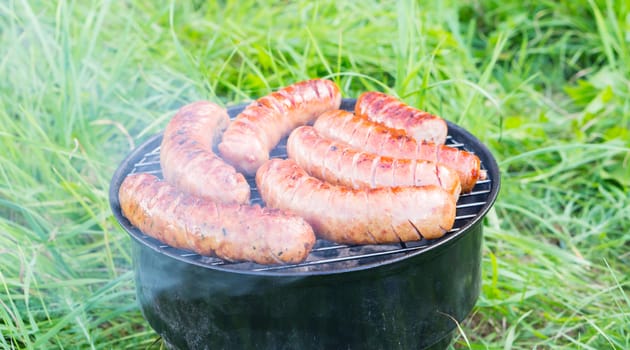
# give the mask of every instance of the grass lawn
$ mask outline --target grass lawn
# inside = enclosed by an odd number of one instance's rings
[[[396,94],[406,102],[438,114],[466,128],[492,149],[502,172],[502,191],[484,226],[483,289],[473,314],[459,326],[453,349],[630,349],[630,60],[630,6],[627,1],[495,1],[233,1],[74,1],[4,0],[0,2],[0,349],[161,349],[161,341],[144,320],[136,303],[129,238],[118,226],[109,207],[107,195],[112,172],[130,150],[163,128],[179,106],[203,98],[229,107],[311,76],[335,79],[347,98],[369,89]]]

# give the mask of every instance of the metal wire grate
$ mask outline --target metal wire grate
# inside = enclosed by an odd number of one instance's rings
[[[492,190],[492,179],[488,178],[477,182],[472,192],[460,195],[457,205],[456,217],[453,228],[443,237],[435,240],[423,240],[396,244],[368,245],[343,245],[319,239],[307,259],[303,263],[287,265],[262,265],[246,262],[230,262],[214,257],[202,256],[193,252],[172,248],[132,227],[136,237],[167,255],[175,256],[181,260],[199,265],[219,267],[230,270],[255,272],[266,271],[281,273],[306,272],[320,272],[352,268],[384,262],[427,249],[433,245],[455,235],[465,226],[478,215],[486,203]],[[159,158],[160,152],[159,146],[149,150],[133,167],[131,173],[143,172],[162,177]],[[252,190],[251,193],[252,203],[263,204],[255,184],[254,178],[250,177],[248,181]],[[449,134],[446,144],[461,150],[474,151],[466,148],[466,144],[455,139]],[[270,153],[272,158],[286,157],[286,149],[284,141]],[[486,169],[482,160],[481,169]]]

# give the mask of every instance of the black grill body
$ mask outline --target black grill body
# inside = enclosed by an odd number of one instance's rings
[[[132,238],[137,298],[145,319],[172,349],[418,349],[446,347],[457,322],[463,321],[473,308],[479,295],[481,282],[482,219],[495,201],[499,188],[499,174],[496,162],[486,147],[468,132],[449,122],[450,145],[476,153],[488,175],[488,180],[479,182],[471,194],[463,195],[458,202],[457,217],[454,229],[440,239],[407,243],[403,245],[347,246],[319,240],[306,262],[296,265],[266,266],[249,263],[232,263],[168,247],[135,229],[121,214],[117,194],[121,182],[127,174],[140,171],[153,172],[159,175],[159,146],[162,135],[156,135],[135,150],[123,161],[113,177],[110,189],[110,201],[115,217]],[[345,98],[341,107],[352,111],[355,100]],[[245,106],[238,106],[227,110],[233,118]],[[285,156],[281,145],[272,154],[277,157]],[[260,202],[254,187],[252,203]]]

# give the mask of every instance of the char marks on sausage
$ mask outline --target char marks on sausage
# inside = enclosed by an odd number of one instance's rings
[[[472,153],[449,146],[428,142],[418,142],[403,131],[391,128],[358,116],[350,112],[342,110],[336,110],[324,113],[316,120],[314,127],[322,136],[346,143],[353,147],[359,148],[367,152],[378,154],[386,157],[425,160],[443,165],[455,171],[459,176],[463,194],[471,191],[478,180],[485,178],[485,174],[480,168],[480,159]]]
[[[372,189],[354,189],[344,186],[337,186],[327,183],[309,175],[293,160],[271,159],[263,164],[257,171],[256,182],[261,196],[268,207],[291,211],[304,218],[321,238],[340,243],[351,244],[374,244],[406,242],[423,238],[430,239],[439,238],[452,228],[454,222],[456,207],[456,198],[440,187],[431,185],[419,187],[383,187]]]
[[[391,128],[403,130],[410,136],[420,142],[427,141],[440,144],[444,144],[447,136],[448,128],[446,123],[443,119],[439,117],[413,107],[406,104],[395,97],[379,92],[365,92],[358,97],[355,107],[355,114],[378,123],[381,123]]]
[[[323,112],[339,108],[341,101],[341,92],[335,83],[329,80],[321,79],[314,79],[296,83],[259,99],[248,105],[235,119],[224,133],[222,141],[218,147],[220,152],[224,159],[246,174],[253,175],[261,164],[268,159],[270,151],[277,145],[281,138],[288,135],[294,128],[311,122]]]
[[[447,191],[457,197],[462,189],[457,173],[442,165],[424,160],[409,159],[380,156],[374,153],[366,152],[342,142],[322,137],[313,126],[302,126],[295,129],[288,138],[287,145],[287,154],[311,175],[334,184],[348,186],[354,188],[367,188],[434,185],[443,187]]]
[[[302,218],[278,209],[262,208],[258,206],[220,203],[184,193],[153,175],[142,173],[127,175],[119,189],[119,198],[122,214],[136,227],[146,234],[174,247],[193,251],[202,255],[215,256],[230,261],[253,261],[261,264],[298,263],[306,259],[315,242],[315,235],[309,224]]]
[[[202,197],[217,201],[229,203],[248,203],[250,198],[250,189],[245,177],[216,155],[213,151],[213,147],[220,140],[221,135],[231,122],[225,109],[213,103],[205,101],[199,101],[182,107],[169,122],[165,130],[160,149],[160,162],[164,177],[169,182],[183,191]]]

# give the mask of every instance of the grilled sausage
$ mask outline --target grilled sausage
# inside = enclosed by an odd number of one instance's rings
[[[289,134],[295,127],[309,123],[322,113],[328,110],[339,108],[341,101],[340,90],[333,81],[321,79],[315,79],[296,83],[257,100],[247,106],[235,119],[224,133],[222,141],[218,147],[221,155],[239,170],[251,175],[255,174],[256,170],[265,160],[269,159],[269,152],[277,145],[281,138]]]
[[[362,151],[345,143],[322,137],[312,126],[302,126],[295,129],[290,135],[287,141],[287,154],[311,175],[334,184],[349,186],[353,188],[364,188],[439,185],[457,198],[461,190],[461,185],[457,173],[444,166],[432,162],[421,160],[385,157],[372,153]]]
[[[373,153],[388,157],[425,160],[440,164],[455,171],[459,175],[463,194],[471,191],[478,180],[487,178],[484,171],[480,169],[480,159],[472,153],[444,145],[427,142],[418,142],[414,139],[406,135],[403,131],[386,127],[378,123],[357,116],[350,112],[342,110],[336,110],[324,113],[316,120],[314,127],[322,136],[347,143],[351,146],[363,149],[367,152]]]
[[[250,196],[250,188],[244,176],[236,171],[233,167],[225,162],[214,153],[212,147],[217,143],[230,121],[229,117],[225,109],[213,103],[205,101],[199,101],[182,107],[169,122],[164,133],[160,149],[160,162],[165,179],[177,187],[186,192],[213,200],[229,203],[248,203]]]
[[[218,203],[182,192],[167,182],[147,173],[137,173],[126,176],[119,189],[119,199],[123,215],[136,227],[146,234],[174,247],[193,251],[203,255],[215,255],[220,258],[232,261],[251,261],[262,264],[289,263],[301,262],[306,258],[315,242],[315,236],[311,227],[301,218],[281,210],[245,205]]]
[[[424,111],[419,110],[404,103],[395,97],[379,92],[365,92],[359,96],[356,102],[355,109],[356,115],[364,117],[368,119],[385,125],[391,128],[404,130],[410,136],[419,141],[427,141],[440,144],[444,144],[447,136],[448,128],[446,122],[441,118]]]
[[[372,189],[353,189],[343,186],[336,186],[310,176],[293,160],[271,159],[263,164],[257,171],[256,182],[262,198],[268,207],[291,211],[304,218],[321,238],[340,243],[353,244],[372,244],[405,242],[414,240],[439,238],[453,227],[457,202],[453,196],[438,186],[408,187],[383,187]]]

